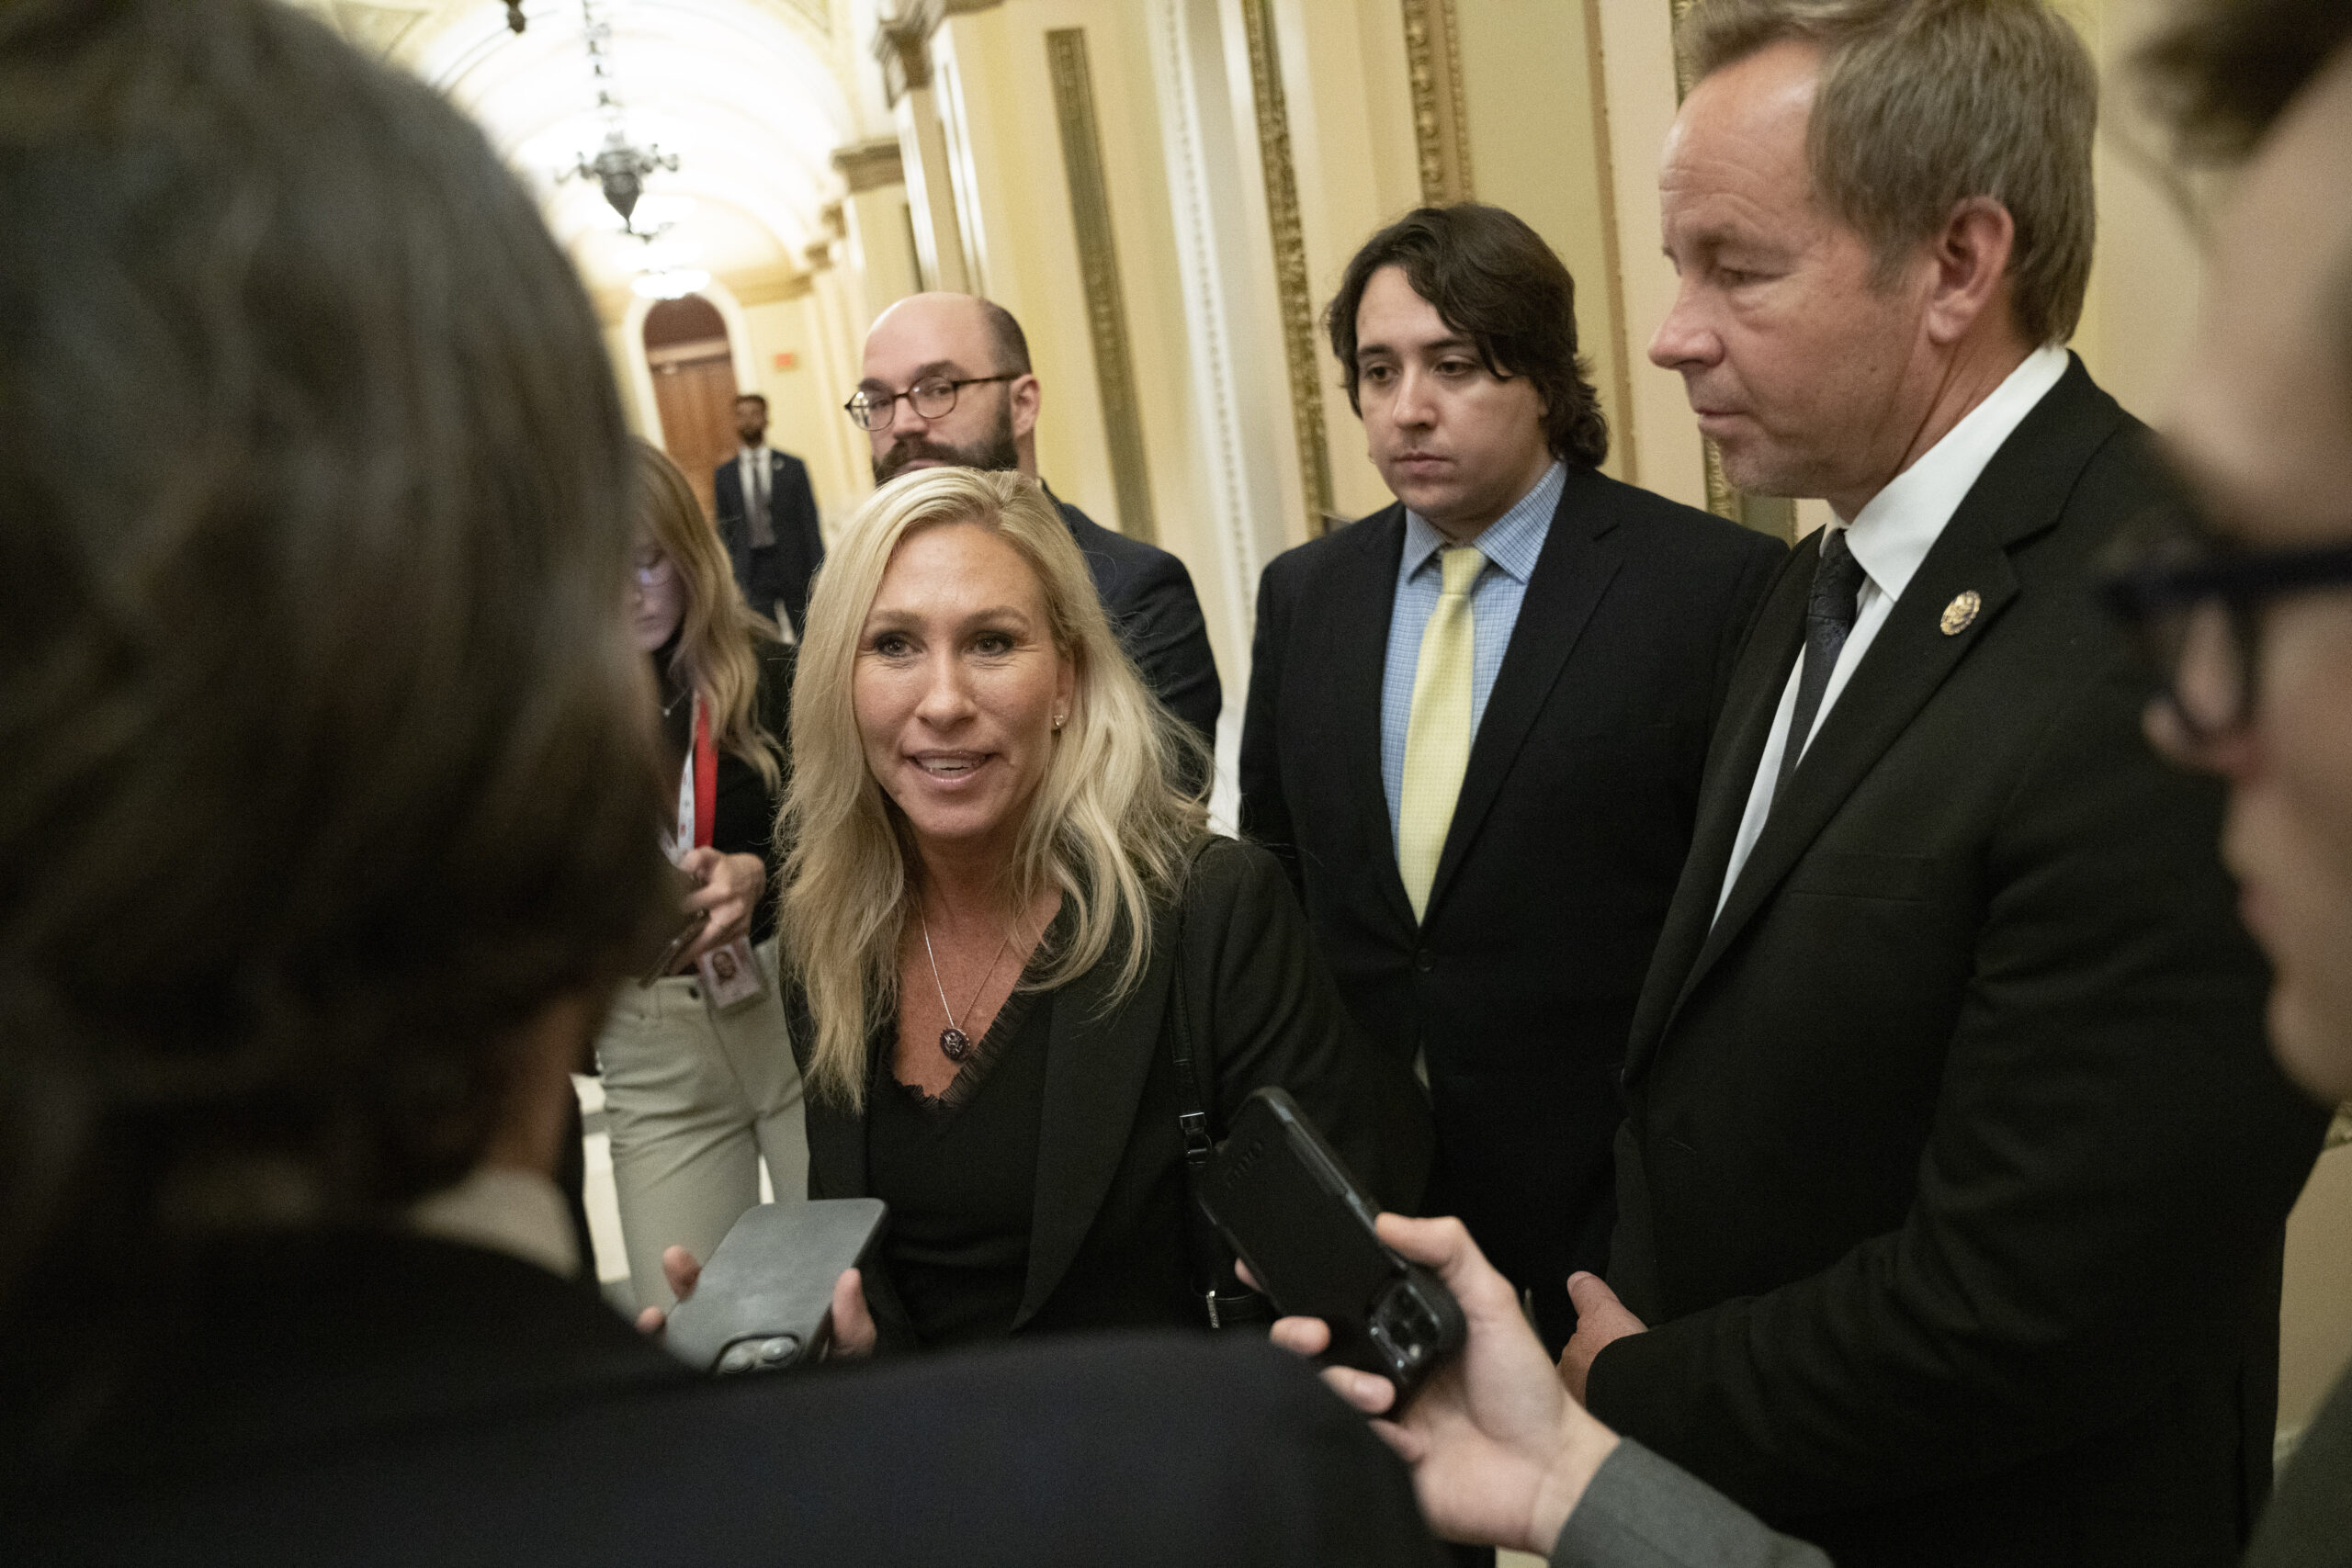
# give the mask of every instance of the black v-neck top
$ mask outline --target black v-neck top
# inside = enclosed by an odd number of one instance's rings
[[[867,1111],[867,1191],[889,1204],[890,1221],[882,1247],[884,1261],[921,1344],[934,1348],[1007,1337],[1025,1289],[1035,1203],[1047,1050],[1055,998],[1050,992],[1016,988],[944,1094],[935,1099],[895,1077],[889,1066],[898,1032],[895,1017],[877,1033]]]

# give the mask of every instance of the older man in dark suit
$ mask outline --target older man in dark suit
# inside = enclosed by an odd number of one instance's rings
[[[0,683],[9,807],[0,813],[0,1562],[252,1563],[1427,1562],[1430,1550],[1396,1462],[1298,1367],[1261,1345],[1109,1339],[1057,1352],[707,1382],[576,1284],[554,1168],[576,1064],[610,993],[675,928],[677,887],[653,830],[664,801],[639,653],[625,638],[629,445],[594,310],[528,193],[449,104],[273,0],[18,0],[0,11],[0,202],[42,241],[4,247],[11,321],[0,338],[0,479],[11,570],[0,574]],[[834,1297],[838,1342],[861,1338],[853,1273]],[[134,410],[156,436],[99,461]]]
[[[1011,313],[991,301],[955,293],[923,293],[899,301],[876,318],[865,345],[862,380],[847,405],[852,417],[869,435],[876,484],[922,468],[948,464],[1038,477],[1034,434],[1043,401],[1042,386],[1032,369],[1025,335]],[[1222,690],[1197,597],[1184,563],[1167,550],[1102,527],[1071,503],[1055,500],[1085,556],[1114,630],[1153,693],[1213,750]]]
[[[1679,372],[1735,481],[1771,492],[1826,497],[1837,519],[1796,552],[1759,612],[1711,747],[1694,845],[1646,983],[1629,1050],[1611,1286],[1576,1281],[1582,1319],[1561,1370],[1598,1416],[1847,1563],[2226,1563],[2267,1487],[2281,1226],[2315,1151],[2321,1121],[2260,1051],[2264,974],[2213,855],[2219,793],[2161,764],[2140,739],[2141,678],[2091,592],[2092,564],[2119,525],[2165,494],[2140,429],[2065,352],[2090,264],[2094,71],[2078,39],[2041,1],[1703,0],[1684,24],[1700,78],[1677,119],[1662,168],[1665,237],[1682,286],[1651,357]]]
[[[1329,313],[1331,338],[1396,505],[1280,557],[1263,573],[1242,755],[1242,827],[1287,859],[1319,944],[1367,1036],[1425,1070],[1440,1135],[1430,1209],[1461,1215],[1499,1268],[1524,1292],[1555,1350],[1575,1325],[1564,1283],[1572,1270],[1602,1267],[1611,1221],[1610,1139],[1621,1114],[1616,1081],[1634,1001],[1689,841],[1706,739],[1743,630],[1784,548],[1770,538],[1601,476],[1608,434],[1578,363],[1570,276],[1526,224],[1499,209],[1466,205],[1414,212],[1370,240],[1351,264]]]

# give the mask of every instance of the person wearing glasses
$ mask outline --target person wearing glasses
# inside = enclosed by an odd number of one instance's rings
[[[639,1308],[667,1308],[673,1298],[661,1261],[672,1246],[706,1258],[739,1216],[759,1201],[759,1168],[764,1161],[775,1197],[789,1202],[805,1195],[807,1156],[800,1089],[777,986],[775,823],[786,781],[793,649],[738,595],[721,539],[674,464],[646,442],[632,440],[633,569],[624,596],[631,639],[648,661],[673,814],[662,826],[665,848],[685,878],[674,952],[638,983],[619,987],[595,1051],[605,1097],[617,1206]]]
[[[1038,477],[1035,433],[1044,397],[1023,330],[1010,311],[991,301],[964,294],[932,292],[899,299],[877,318],[865,339],[861,381],[844,408],[869,439],[876,484],[917,469],[949,465]],[[1080,547],[1114,633],[1152,692],[1214,751],[1222,689],[1197,597],[1185,564],[1164,549],[1099,525],[1074,505],[1054,497],[1062,520]],[[1185,759],[1186,784],[1206,785],[1206,764]]]
[[[2317,1154],[2324,1123],[2260,1049],[2266,974],[2213,854],[2221,791],[2163,764],[2141,740],[2139,672],[2090,585],[2099,550],[2166,488],[2143,431],[2067,351],[2091,265],[2097,73],[2076,32],[2042,0],[1700,0],[1679,25],[1695,75],[1661,160],[1662,231],[1679,287],[1649,355],[1676,372],[1736,484],[1827,501],[1836,519],[1792,551],[1729,679],[1686,864],[1629,1037],[1609,1279],[1574,1284],[1580,1319],[1561,1371],[1595,1416],[1844,1563],[2215,1563],[2233,1557],[2268,1485],[2282,1226]]]
[[[2242,914],[2276,968],[2269,1001],[2270,1046],[2291,1077],[2321,1104],[2352,1100],[2352,9],[2335,0],[2200,1],[2150,49],[2144,62],[2186,152],[2198,162],[2245,164],[2228,210],[2208,230],[2218,241],[2205,283],[2204,311],[2165,434],[2169,456],[2188,482],[2192,501],[2141,534],[2114,585],[2114,599],[2139,626],[2164,679],[2147,725],[2158,746],[2183,763],[2216,773],[2229,786],[2222,855],[2240,886]],[[2246,1557],[2247,1568],[2310,1568],[2352,1562],[2352,1377],[2340,1382],[2301,1437]]]

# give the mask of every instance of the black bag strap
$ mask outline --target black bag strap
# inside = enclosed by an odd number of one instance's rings
[[[1196,1047],[1191,1023],[1185,937],[1192,881],[1214,838],[1198,844],[1188,857],[1183,892],[1177,901],[1173,971],[1170,981],[1171,1056],[1177,1073],[1179,1120],[1185,1168],[1187,1246],[1193,1290],[1202,1299],[1211,1329],[1270,1321],[1272,1311],[1264,1297],[1242,1285],[1235,1272],[1233,1256],[1201,1201],[1201,1190],[1216,1144],[1213,1118],[1215,1066]]]

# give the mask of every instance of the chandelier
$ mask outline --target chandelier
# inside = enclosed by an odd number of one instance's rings
[[[558,173],[559,183],[576,177],[595,182],[607,203],[623,220],[623,231],[643,240],[650,241],[659,231],[639,231],[632,220],[647,175],[659,171],[677,171],[680,163],[676,154],[663,154],[657,143],[641,149],[632,143],[622,126],[622,106],[614,90],[609,53],[611,26],[598,16],[594,0],[582,0],[584,37],[596,89],[597,107],[607,126],[603,148],[593,155],[579,153],[575,167]],[[511,13],[519,19],[519,3],[509,6]]]

